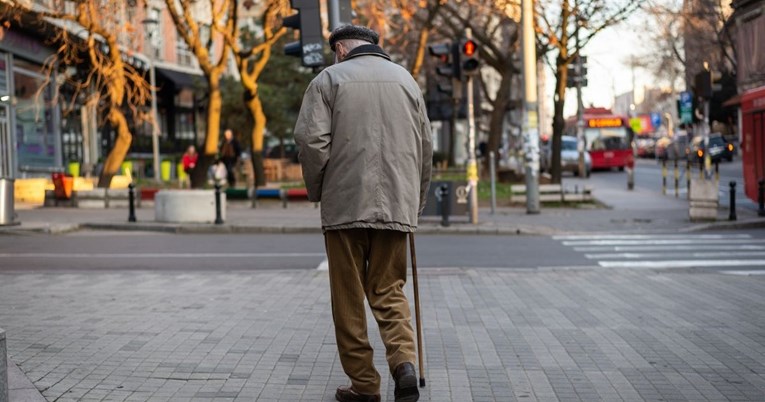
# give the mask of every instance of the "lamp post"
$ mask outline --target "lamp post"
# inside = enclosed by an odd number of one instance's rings
[[[153,54],[150,53],[147,57],[149,63],[150,75],[151,106],[152,112],[152,141],[153,163],[154,181],[160,182],[159,139],[160,134],[159,125],[159,119],[156,98],[156,86],[155,69],[153,59]],[[158,25],[158,20],[149,18],[142,21],[147,33],[148,33],[152,49],[153,50],[154,45],[152,41],[154,35],[153,28]]]

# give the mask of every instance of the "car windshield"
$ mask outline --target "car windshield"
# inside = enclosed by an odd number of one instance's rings
[[[562,140],[561,150],[564,151],[576,151],[577,149],[577,142],[575,139],[571,140],[567,139]]]
[[[713,146],[716,146],[725,145],[725,142],[722,137],[716,136],[710,136],[709,139],[709,144]]]

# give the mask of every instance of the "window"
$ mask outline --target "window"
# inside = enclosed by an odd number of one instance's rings
[[[194,56],[186,43],[181,36],[176,33],[176,43],[177,63],[181,65],[190,66],[194,66]]]

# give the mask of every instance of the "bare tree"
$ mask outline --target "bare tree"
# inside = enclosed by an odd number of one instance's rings
[[[192,187],[199,187],[204,183],[207,169],[211,164],[217,152],[220,132],[222,99],[220,90],[221,80],[231,56],[231,41],[223,39],[227,36],[236,37],[238,28],[237,9],[237,0],[165,0],[166,6],[172,18],[177,32],[195,56],[206,80],[208,96],[206,133],[203,151],[197,164],[191,175]]]
[[[275,31],[279,17],[290,11],[289,4],[284,0],[269,0],[266,5],[262,22],[263,34],[261,40],[251,40],[252,44],[245,46],[240,39],[238,30],[231,34],[227,33],[226,39],[231,45],[241,79],[241,83],[245,92],[245,103],[253,118],[254,124],[251,132],[253,163],[256,179],[256,186],[261,186],[265,184],[262,154],[264,137],[267,121],[267,117],[264,111],[258,88],[258,79],[265,68],[270,58],[273,46],[286,32],[286,28],[282,27]]]
[[[555,58],[552,67],[556,78],[554,103],[551,173],[553,183],[561,183],[561,139],[565,127],[564,112],[568,67],[578,54],[595,36],[606,28],[624,20],[642,4],[645,0],[538,0],[536,4],[536,25],[539,53],[541,58],[551,52],[555,52]],[[577,47],[575,37],[579,37],[579,43]]]
[[[74,100],[80,92],[87,94],[93,102],[98,103],[107,121],[116,132],[115,142],[106,159],[98,183],[98,187],[108,187],[123,162],[132,142],[132,138],[125,107],[136,121],[144,121],[151,118],[146,112],[144,106],[150,98],[150,87],[144,77],[145,73],[125,61],[127,56],[120,45],[119,37],[132,29],[129,22],[121,19],[121,8],[125,6],[121,0],[82,0],[77,2],[51,1],[46,4],[33,5],[26,0],[7,0],[3,6],[3,18],[20,23],[25,20],[24,16],[30,16],[35,24],[53,29],[54,36],[48,40],[57,47],[57,52],[47,60],[43,68],[47,77],[47,85],[54,84],[51,80],[53,74],[62,66],[88,66],[81,71],[81,76],[67,78],[67,84],[73,88]],[[61,23],[52,24],[51,19]]]

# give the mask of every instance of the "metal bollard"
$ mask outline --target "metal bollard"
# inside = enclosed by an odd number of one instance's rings
[[[667,162],[666,160],[662,160],[662,191],[663,195],[666,195],[667,179],[667,168],[666,164]]]
[[[715,165],[715,179],[718,183],[720,178],[719,171],[719,162],[716,162]]]
[[[626,167],[627,175],[627,189],[630,190],[634,190],[634,170],[635,168],[634,163],[632,167]]]
[[[691,170],[690,161],[686,161],[686,169],[685,176],[686,174],[687,194],[687,198],[690,198],[691,177]]]
[[[449,186],[443,183],[439,188],[438,194],[440,198],[442,220],[441,224],[444,228],[450,226],[449,218],[450,212],[450,199]]]
[[[733,221],[737,220],[736,209],[736,181],[731,181],[729,182],[730,190],[730,204],[729,221]]]
[[[679,173],[678,162],[676,159],[674,162],[674,183],[675,197],[678,198],[679,196]]]
[[[700,162],[699,165],[699,179],[703,180],[704,178],[704,166],[703,162]]]
[[[758,183],[758,202],[759,206],[758,211],[758,216],[765,216],[765,179],[760,179]]]
[[[135,222],[137,221],[135,213],[135,186],[132,182],[128,185],[129,193],[129,213],[128,222]]]
[[[219,184],[215,184],[215,201],[216,215],[215,224],[223,224],[221,208],[221,185]]]
[[[253,186],[251,190],[252,191],[251,196],[251,207],[252,209],[256,209],[258,204],[257,197],[257,186]]]
[[[288,199],[287,192],[285,189],[281,189],[279,195],[282,202],[283,208],[286,209],[288,208]]]
[[[496,172],[495,159],[495,155],[493,151],[489,152],[490,166],[491,193],[491,215],[495,215],[496,203]]]

